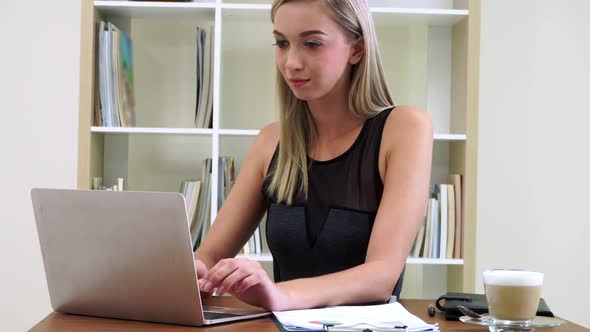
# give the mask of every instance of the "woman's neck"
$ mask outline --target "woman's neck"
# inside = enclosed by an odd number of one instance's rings
[[[360,126],[364,121],[355,116],[349,109],[348,96],[350,89],[350,80],[344,78],[350,76],[350,73],[345,73],[332,89],[332,90],[321,98],[313,100],[308,100],[308,105],[316,126],[317,130],[316,142],[324,142],[333,140],[349,133]]]
[[[326,96],[320,100],[308,101],[308,105],[316,126],[317,130],[316,142],[323,142],[333,140],[348,134],[361,126],[364,120],[357,117],[350,111],[347,97],[344,93],[339,96],[335,95],[331,96]]]

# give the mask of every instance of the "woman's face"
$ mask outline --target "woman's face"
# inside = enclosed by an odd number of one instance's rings
[[[340,26],[333,20],[328,8],[316,2],[304,1],[294,1],[286,3],[279,7],[275,15],[273,34],[276,40],[276,63],[283,77],[297,98],[308,101],[319,99],[328,95],[347,91],[350,80],[350,72],[351,64],[360,61],[361,55],[355,54],[353,46]]]

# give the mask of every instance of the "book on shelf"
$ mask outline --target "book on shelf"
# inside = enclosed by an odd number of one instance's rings
[[[464,214],[462,209],[464,200],[463,198],[464,188],[463,176],[459,174],[450,174],[447,178],[447,183],[452,184],[454,188],[455,214],[455,236],[453,252],[452,258],[462,258],[463,256],[462,250],[463,232],[463,228],[464,222],[463,218]]]
[[[187,217],[189,224],[189,226],[192,230],[196,221],[197,206],[200,194],[201,180],[183,180],[180,191],[185,198]]]
[[[420,251],[423,246],[422,246],[426,229],[426,217],[424,217],[419,230],[418,232],[411,251],[411,255],[409,256],[416,257],[420,257],[421,255],[421,251]]]
[[[134,76],[132,42],[128,35],[111,22],[100,21],[98,25],[98,67],[94,70],[98,72],[96,85],[97,89],[95,105],[95,125],[110,127],[129,127],[134,126]]]
[[[448,224],[447,229],[447,237],[446,241],[447,247],[445,253],[444,253],[446,258],[453,258],[454,245],[455,235],[455,227],[456,223],[455,216],[455,209],[454,186],[450,184],[446,184],[447,192],[447,212],[448,217],[447,220]]]
[[[435,184],[434,188],[427,201],[425,215],[423,218],[423,222],[418,232],[412,248],[410,252],[410,256],[415,257],[444,259],[458,259],[462,258],[461,245],[462,241],[463,223],[462,203],[463,199],[462,176],[457,174],[452,174],[447,177],[447,183],[441,184]]]
[[[448,212],[449,208],[448,203],[448,192],[446,184],[435,184],[435,193],[439,200],[439,208],[440,208],[438,228],[438,249],[433,258],[446,258],[447,249],[448,218]]]
[[[428,258],[439,258],[440,240],[440,198],[435,194],[431,202],[432,202],[431,216],[430,220],[431,224],[430,245],[429,249]]]
[[[235,180],[235,160],[233,156],[224,156],[219,158],[219,164],[218,181],[219,185],[218,196],[218,206],[220,209],[232,188],[234,184]]]
[[[425,229],[424,238],[422,242],[423,246],[419,251],[420,255],[416,257],[422,257],[426,258],[429,257],[430,247],[430,241],[432,229],[432,211],[434,204],[434,198],[428,197],[427,208],[425,219]]]
[[[197,206],[198,220],[191,230],[191,234],[193,249],[195,251],[208,232],[211,224],[210,212],[211,200],[211,174],[212,170],[211,159],[209,158],[203,160],[201,172],[202,192]]]
[[[204,28],[200,27],[196,27],[196,42],[197,46],[196,63],[196,96],[195,119],[195,128],[212,128],[213,94],[213,61],[214,55],[213,51],[214,31],[213,26],[208,26]]]

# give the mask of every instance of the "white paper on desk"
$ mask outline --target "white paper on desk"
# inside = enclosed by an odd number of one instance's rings
[[[389,304],[365,306],[340,306],[316,309],[296,310],[277,312],[272,312],[283,326],[289,330],[299,330],[303,329],[322,330],[322,324],[312,322],[333,321],[341,323],[338,327],[352,326],[360,328],[364,326],[358,324],[371,324],[365,327],[378,327],[383,328],[392,327],[392,322],[401,322],[408,327],[408,331],[419,331],[438,330],[438,326],[428,324],[409,312],[398,302]]]

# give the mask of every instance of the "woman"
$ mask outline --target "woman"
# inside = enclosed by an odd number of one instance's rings
[[[245,302],[275,311],[388,300],[394,290],[399,296],[401,274],[424,212],[429,183],[433,134],[428,114],[409,106],[394,107],[383,76],[373,23],[365,0],[275,0],[271,12],[275,39],[280,121],[262,129],[244,163],[237,181],[204,242],[194,254],[202,293],[228,293]],[[267,240],[273,255],[275,282],[271,281],[258,262],[233,258],[252,234],[266,209],[267,213]]]

